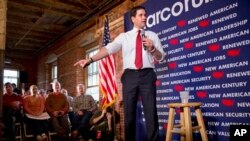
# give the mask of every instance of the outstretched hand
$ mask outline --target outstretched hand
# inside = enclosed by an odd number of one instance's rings
[[[87,59],[83,59],[79,61],[78,61],[73,65],[76,66],[80,66],[84,68],[88,66],[90,64],[88,60]]]

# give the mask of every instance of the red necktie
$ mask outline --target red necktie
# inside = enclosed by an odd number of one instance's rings
[[[135,65],[137,69],[141,69],[143,65],[142,58],[142,39],[140,34],[140,30],[138,30],[138,32],[136,40],[136,50],[135,61]]]

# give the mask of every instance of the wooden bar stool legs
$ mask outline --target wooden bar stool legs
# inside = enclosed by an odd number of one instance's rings
[[[169,131],[173,129],[174,123],[174,119],[175,109],[174,108],[170,108],[169,111],[169,115],[168,122],[167,131]],[[167,134],[166,137],[166,141],[171,141],[172,137],[172,132],[171,134]]]
[[[184,128],[186,141],[193,141],[192,130],[191,116],[190,112],[190,108],[188,107],[184,107]]]
[[[200,107],[203,104],[198,102],[194,102],[192,103],[172,103],[168,104],[169,110],[168,124],[166,136],[166,141],[172,141],[172,135],[173,133],[177,133],[181,135],[181,141],[193,141],[193,131],[198,129],[201,135],[202,141],[208,141],[208,140],[204,123]],[[198,122],[198,126],[192,126],[191,116],[190,107],[194,107],[195,109],[196,117]],[[180,125],[174,125],[175,108],[180,108]],[[176,128],[179,128],[179,130],[176,130]]]
[[[202,115],[201,109],[196,107],[195,110],[196,115],[198,123],[198,126],[202,127],[199,129],[202,139],[202,141],[208,141],[208,140],[205,127],[204,122]]]
[[[184,126],[185,128],[184,116],[184,112],[180,112],[180,133],[184,133],[185,131]],[[185,141],[185,138],[182,134],[181,137],[181,141]],[[174,108],[173,107],[173,109],[174,109]],[[171,140],[171,139],[170,138],[170,140]]]

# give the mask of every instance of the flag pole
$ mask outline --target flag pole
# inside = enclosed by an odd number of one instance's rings
[[[118,141],[116,134],[117,134],[116,129],[116,119],[117,121],[116,116],[116,112],[115,114],[116,111],[115,106],[116,104],[114,103],[118,102],[116,100],[117,99],[115,96],[115,102],[112,104],[113,112],[113,114],[112,112],[114,119],[113,117],[114,129],[114,141]]]
[[[118,141],[116,134],[116,127],[115,123],[117,119],[116,118],[115,107],[114,103],[116,102],[116,98],[117,90],[114,78],[111,76],[115,75],[115,66],[114,62],[114,58],[111,54],[111,56],[108,56],[106,62],[105,62],[101,60],[100,65],[101,71],[99,71],[100,76],[105,78],[103,81],[104,85],[103,86],[101,82],[101,90],[104,96],[103,106],[101,107],[105,108],[109,106],[113,110],[111,114],[112,114],[113,118],[112,120],[113,124],[111,125],[113,129],[112,128],[114,135],[114,141]],[[103,45],[101,46],[105,47],[110,41],[109,24],[108,20],[109,16],[110,15],[106,14],[104,16],[104,20],[103,41]],[[108,78],[111,83],[111,85],[108,85],[106,78],[107,80]],[[104,71],[102,70],[103,68],[105,73],[100,73],[100,72]],[[110,89],[106,88],[108,87],[112,87]],[[113,66],[111,67],[106,67],[108,66]],[[109,77],[110,75],[111,77],[111,78]]]

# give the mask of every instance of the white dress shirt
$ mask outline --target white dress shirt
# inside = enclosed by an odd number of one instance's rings
[[[136,38],[139,30],[134,27],[133,29],[125,33],[121,33],[118,37],[116,37],[114,41],[110,43],[106,46],[107,49],[109,54],[112,54],[118,52],[122,47],[123,63],[123,69],[136,69],[135,63],[136,42]],[[157,50],[161,52],[162,56],[163,57],[159,60],[157,61],[161,61],[165,58],[165,54],[164,52],[159,38],[156,33],[155,33],[151,31],[145,31],[145,36],[153,41],[153,45]],[[143,46],[142,49],[143,61],[143,65],[142,69],[145,68],[154,68],[154,59],[153,55],[149,52],[143,49]]]

